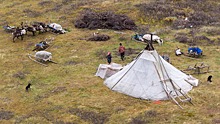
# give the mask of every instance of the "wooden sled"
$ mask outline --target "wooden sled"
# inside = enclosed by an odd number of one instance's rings
[[[54,42],[54,38],[51,38],[47,39],[47,38],[44,40],[42,40],[48,43],[44,46],[42,47],[44,48],[38,47],[40,46],[35,46],[35,48],[31,51],[39,51],[46,50],[53,46],[54,45],[53,40]],[[51,45],[50,46],[50,44],[51,44]]]
[[[28,54],[28,58],[35,62],[39,64],[47,67],[48,65],[45,63],[50,62],[55,64],[59,64],[58,63],[51,60],[45,61],[44,60],[40,58],[36,58],[36,57],[30,54]]]
[[[205,62],[199,62],[197,63],[193,66],[188,66],[187,69],[183,70],[183,72],[187,72],[185,73],[190,72],[192,73],[190,74],[200,74],[209,73],[210,72],[209,68],[210,70],[210,66],[209,65],[204,63]]]

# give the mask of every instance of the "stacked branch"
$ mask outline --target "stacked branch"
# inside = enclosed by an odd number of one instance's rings
[[[133,30],[137,27],[133,20],[132,20],[128,17],[125,15],[121,15],[115,14],[112,12],[106,11],[108,12],[97,13],[90,10],[86,10],[81,14],[82,16],[78,18],[75,22],[75,27],[78,28],[98,29],[105,29],[122,30]]]

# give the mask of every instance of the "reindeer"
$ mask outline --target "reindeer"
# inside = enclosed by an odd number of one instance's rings
[[[34,25],[36,24],[32,25],[36,30],[37,32],[38,30],[39,34],[45,32],[44,28],[40,25]]]
[[[32,27],[27,25],[27,24],[24,25],[22,21],[21,24],[22,29],[25,29],[27,33],[28,32],[32,32],[33,36],[35,36],[36,28],[32,26]]]
[[[33,22],[33,25],[31,26],[37,27],[39,27],[35,29],[42,32],[47,32],[48,30],[48,25],[42,22]]]
[[[27,26],[28,25],[24,26],[24,29],[28,32],[32,32],[33,36],[35,36],[36,28],[35,27]]]
[[[15,31],[15,32],[12,33],[13,37],[13,42],[15,42],[15,38],[19,39],[20,36],[22,41],[25,34],[26,34],[26,30],[24,29],[20,29],[18,26]]]

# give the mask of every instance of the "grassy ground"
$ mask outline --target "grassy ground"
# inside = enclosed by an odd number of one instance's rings
[[[126,56],[126,60],[122,63],[117,53],[119,42],[122,42],[126,48],[139,49],[143,49],[146,45],[131,41],[130,38],[134,33],[133,31],[122,31],[127,34],[118,34],[111,30],[99,30],[100,33],[106,34],[110,35],[111,39],[105,42],[93,42],[79,39],[84,38],[92,35],[96,30],[78,29],[74,28],[73,22],[79,14],[79,12],[85,8],[94,8],[100,11],[111,10],[117,13],[125,14],[136,21],[138,25],[142,23],[137,16],[138,12],[133,5],[143,2],[143,0],[131,1],[133,0],[119,0],[114,2],[113,0],[83,0],[79,1],[65,0],[32,1],[30,0],[2,0],[0,3],[1,26],[7,24],[12,25],[18,25],[22,22],[41,21],[45,22],[48,21],[59,23],[71,31],[62,35],[56,35],[51,33],[39,34],[33,37],[30,33],[25,37],[23,41],[17,40],[13,44],[11,35],[0,29],[0,79],[0,123],[4,124],[17,123],[38,123],[42,124],[51,123],[61,124],[68,123],[84,123],[82,124],[93,123],[124,124],[129,123],[133,124],[156,123],[173,123],[196,124],[220,123],[220,98],[219,83],[220,79],[219,72],[220,64],[219,45],[200,46],[206,55],[202,58],[196,59],[188,58],[183,56],[177,57],[174,54],[174,49],[178,46],[186,53],[188,45],[179,43],[175,41],[174,35],[179,32],[184,33],[189,33],[188,29],[177,30],[167,29],[166,33],[162,33],[161,35],[165,42],[163,46],[154,45],[159,54],[166,53],[170,55],[171,63],[176,67],[181,70],[185,69],[188,65],[193,65],[197,62],[204,62],[210,65],[211,73],[198,75],[193,75],[200,80],[200,85],[188,93],[193,99],[194,106],[188,103],[181,103],[184,109],[182,110],[171,101],[161,101],[160,105],[150,101],[137,99],[112,91],[103,85],[103,80],[94,76],[98,65],[107,62],[103,56],[110,50],[113,54],[113,62],[119,63],[125,65],[131,61],[137,54]],[[33,54],[32,49],[37,42],[50,37],[55,37],[54,45],[47,50],[53,54],[53,60],[59,64],[49,64],[48,67],[44,67],[28,59],[27,54],[29,53]],[[209,75],[213,75],[213,83],[210,84],[206,83],[206,79]],[[25,88],[28,83],[32,84],[30,92],[25,92]],[[151,26],[151,31],[160,30],[155,28],[161,25]],[[206,35],[204,26],[204,31],[200,33]],[[213,36],[212,38],[217,38],[220,36]]]

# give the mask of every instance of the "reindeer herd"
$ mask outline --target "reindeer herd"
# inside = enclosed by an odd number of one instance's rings
[[[10,26],[8,25],[2,27],[6,30],[5,31],[12,33],[13,41],[14,43],[16,38],[19,39],[23,40],[24,36],[28,34],[28,32],[31,32],[34,37],[37,33],[39,34],[47,32],[49,32],[49,31],[54,33],[61,34],[65,33],[66,31],[62,29],[61,25],[54,23],[48,24],[41,22],[32,22],[34,23],[30,25],[26,24],[23,24],[25,23],[21,22],[21,26],[19,27]]]

